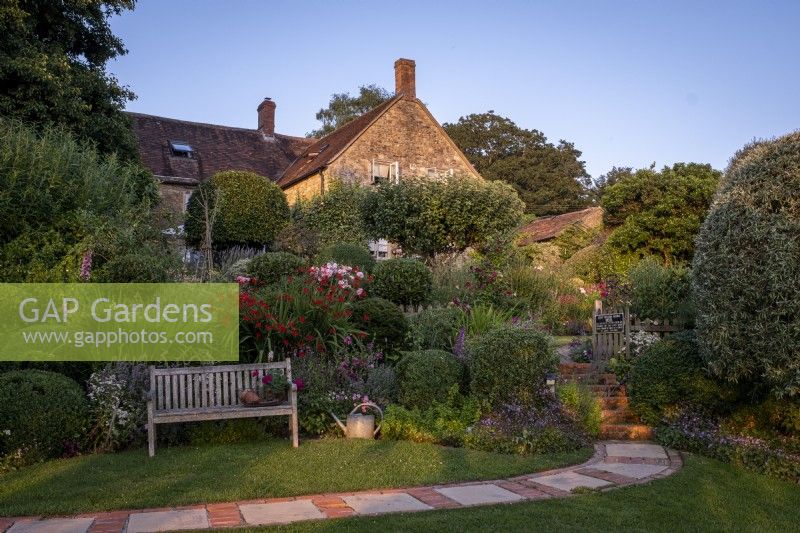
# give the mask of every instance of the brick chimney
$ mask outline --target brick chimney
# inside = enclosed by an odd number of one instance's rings
[[[415,61],[401,58],[395,61],[395,78],[396,84],[395,95],[403,94],[405,98],[413,99],[416,98],[415,75]]]
[[[269,98],[265,98],[257,108],[258,116],[258,130],[265,135],[273,135],[275,131],[275,114],[276,104]]]

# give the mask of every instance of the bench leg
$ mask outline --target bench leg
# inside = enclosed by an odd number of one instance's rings
[[[154,408],[152,400],[151,402],[148,402],[148,447],[149,457],[153,457],[155,453],[156,425],[154,422]]]
[[[290,429],[292,437],[292,445],[295,449],[299,446],[298,425],[297,393],[293,384],[293,388],[290,392],[290,401],[292,408],[292,412],[290,416]]]

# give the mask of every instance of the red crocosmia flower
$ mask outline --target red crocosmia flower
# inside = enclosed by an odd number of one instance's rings
[[[306,319],[305,318],[305,317],[301,315],[298,319],[299,323],[304,324]]]
[[[251,376],[253,377],[257,377],[258,375],[258,371],[256,370],[252,370],[251,372]]]
[[[272,382],[273,377],[270,373],[262,377],[262,383],[264,384],[268,384]]]
[[[370,316],[366,313],[364,313],[362,317],[362,320],[366,322],[370,321]]]

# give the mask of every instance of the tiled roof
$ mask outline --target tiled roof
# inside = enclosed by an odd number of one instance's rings
[[[276,180],[305,149],[317,140],[276,134],[269,136],[255,130],[192,122],[136,113],[129,113],[143,163],[156,175],[164,181],[181,182],[170,178],[192,179],[202,181],[220,170],[246,170]],[[172,156],[169,141],[182,141],[192,147],[194,157],[190,159]]]
[[[541,218],[535,220],[523,227],[520,231],[522,235],[520,244],[525,245],[548,240],[556,237],[569,227],[575,225],[579,224],[588,229],[598,228],[602,225],[603,209],[600,207],[591,207],[589,208],[560,215]]]
[[[331,162],[346,148],[354,141],[376,120],[404,96],[397,95],[355,119],[316,141],[305,149],[295,161],[287,168],[277,182],[282,188],[299,181],[325,167]]]

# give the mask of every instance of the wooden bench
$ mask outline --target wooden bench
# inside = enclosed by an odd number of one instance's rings
[[[255,364],[169,368],[150,367],[150,391],[147,404],[148,420],[148,436],[149,456],[155,456],[156,424],[285,415],[291,416],[289,422],[294,447],[298,446],[297,386],[292,382],[291,363],[289,358],[282,362]],[[252,407],[244,406],[239,399],[239,392],[244,389],[257,389],[263,370],[282,370],[290,385],[288,400],[281,405]],[[254,377],[252,372],[257,371],[258,375]]]

